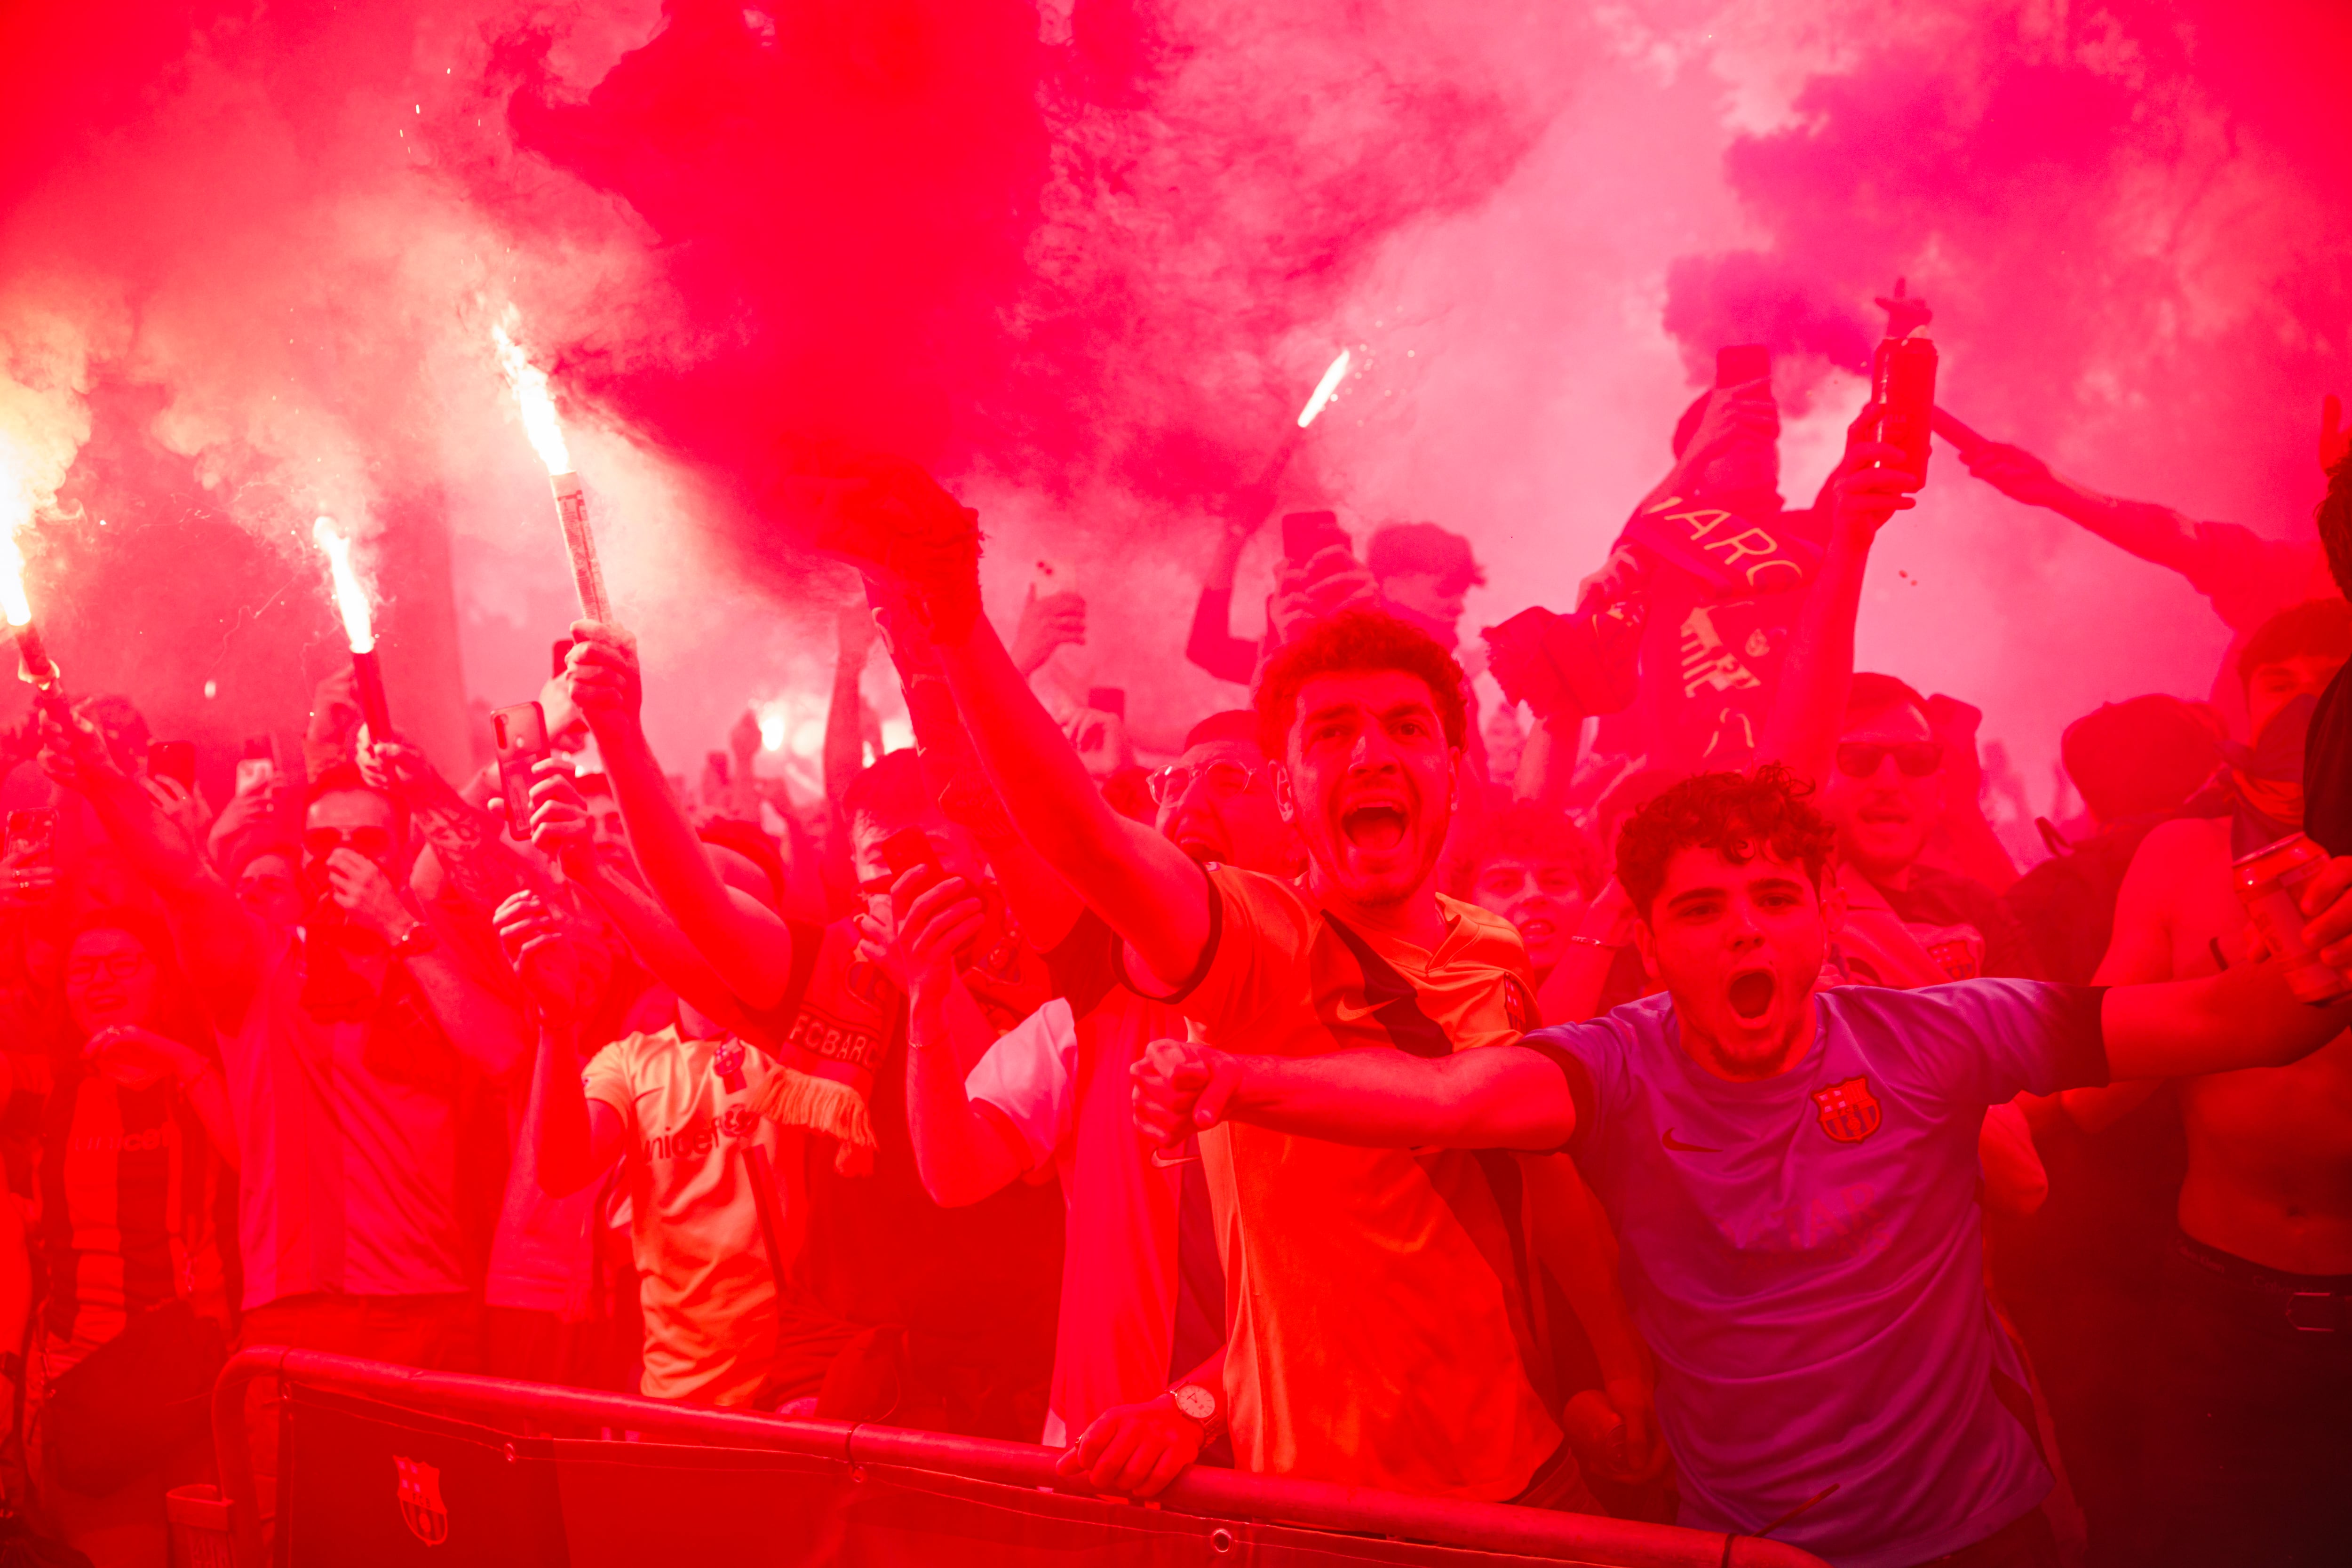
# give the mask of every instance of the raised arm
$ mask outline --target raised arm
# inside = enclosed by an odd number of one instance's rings
[[[1189,1040],[1155,1040],[1132,1068],[1137,1128],[1150,1143],[1169,1148],[1223,1120],[1348,1144],[1386,1148],[1437,1147],[1545,1152],[1563,1147],[1575,1131],[1575,1110],[1566,1078],[1557,1064],[1539,1050],[1507,1044],[1425,1058],[1391,1048],[1349,1049],[1309,1058],[1236,1057]]]
[[[836,615],[836,656],[823,750],[824,782],[828,801],[837,803],[864,765],[865,742],[864,722],[865,706],[860,685],[877,636],[872,613],[863,605],[843,605]]]
[[[537,1052],[525,1125],[539,1184],[551,1195],[562,1196],[592,1183],[621,1152],[625,1131],[613,1107],[583,1094],[578,1058],[578,1040],[584,1003],[582,966],[562,921],[536,894],[525,891],[510,896],[493,915],[499,940],[530,995],[539,1023]]]
[[[780,1003],[790,985],[793,958],[791,930],[782,919],[751,900],[738,903],[712,867],[697,833],[671,793],[639,721],[642,687],[635,640],[625,629],[595,622],[574,622],[569,674],[573,699],[593,729],[637,861],[656,898],[734,994],[757,1010]]]
[[[154,802],[139,784],[115,767],[100,738],[58,702],[42,699],[43,767],[53,781],[87,799],[110,837],[138,876],[163,900],[189,973],[197,976],[219,1019],[239,1016],[261,970],[262,941],[258,925],[236,900],[234,891],[205,864],[199,850],[175,830],[167,830]]]
[[[562,866],[566,879],[583,890],[611,919],[646,968],[686,1003],[734,1033],[751,1037],[752,1024],[744,1005],[659,900],[600,859],[584,804],[559,762],[550,757],[534,765],[531,823],[534,846]],[[750,897],[729,888],[729,897],[751,903]]]
[[[1014,921],[1032,946],[1041,952],[1058,944],[1075,925],[1085,905],[1057,872],[1022,837],[987,776],[963,723],[940,658],[910,610],[885,596],[877,613],[908,710],[924,777],[946,816],[967,828],[988,859]]]
[[[1961,447],[1960,457],[1971,474],[2021,503],[2050,509],[2137,557],[2193,576],[2200,556],[2197,522],[2182,512],[2161,504],[2113,498],[2056,474],[2044,460],[2020,447],[1996,442]]]
[[[508,897],[529,883],[526,861],[502,839],[499,824],[485,811],[467,802],[419,750],[397,736],[355,748],[359,770],[371,784],[398,797],[407,808],[415,831],[431,848],[452,889],[484,920]]]
[[[1027,1151],[1000,1111],[969,1099],[965,1079],[997,1037],[956,973],[954,961],[981,933],[987,917],[972,887],[957,877],[932,879],[926,868],[905,872],[891,893],[891,921],[887,925],[869,913],[857,916],[861,958],[882,967],[908,994],[907,1112],[919,1175],[935,1203],[950,1207],[974,1204],[1003,1188],[1029,1168]]]
[[[1232,598],[1241,552],[1265,515],[1260,510],[1230,518],[1221,538],[1197,601],[1186,647],[1187,660],[1218,679],[1247,686],[1255,672],[1259,650],[1255,642],[1234,637],[1230,630]]]
[[[1860,438],[1876,414],[1867,406],[1850,429],[1848,448],[1830,489],[1830,536],[1824,560],[1804,599],[1757,761],[1779,761],[1817,784],[1826,780],[1833,759],[1853,672],[1855,626],[1871,546],[1880,527],[1897,510],[1910,509],[1922,479],[1901,469],[1864,465],[1902,458],[1901,448]]]
[[[868,570],[893,578],[922,615],[983,770],[1022,836],[1130,946],[1148,970],[1172,986],[1192,973],[1209,936],[1209,893],[1203,874],[1179,849],[1150,828],[1121,816],[1104,801],[1058,725],[1031,690],[979,606],[977,519],[917,468],[887,463],[828,530],[833,549],[860,557]]]
[[[351,847],[334,848],[324,864],[329,895],[354,923],[373,931],[393,947],[395,959],[415,983],[451,1045],[493,1076],[503,1076],[530,1050],[531,1036],[517,1001],[500,994],[462,957],[460,944],[439,934],[383,867]]]

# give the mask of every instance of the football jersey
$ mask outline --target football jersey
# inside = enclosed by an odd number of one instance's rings
[[[760,1221],[756,1180],[775,1184],[777,1213],[786,1205],[775,1171],[795,1138],[750,1109],[772,1065],[738,1039],[685,1039],[674,1026],[614,1041],[599,1051],[583,1070],[584,1093],[615,1110],[625,1132],[624,1174],[645,1325],[643,1393],[646,1397],[720,1405],[750,1405],[776,1359],[777,1278]]]
[[[1236,1462],[1249,1470],[1429,1495],[1497,1502],[1518,1494],[1562,1440],[1538,1384],[1516,1156],[1496,1152],[1360,1148],[1230,1122],[1199,1138],[1223,1254],[1229,1304],[1227,1400]],[[1517,1040],[1534,1015],[1524,948],[1509,923],[1473,905],[1441,898],[1447,930],[1435,951],[1351,926],[1318,909],[1297,887],[1266,876],[1218,866],[1210,869],[1212,927],[1198,976],[1172,1000],[1213,1046],[1247,1055],[1309,1056],[1358,1047],[1393,1047],[1428,1058]]]
[[[1684,1525],[1753,1533],[1809,1503],[1774,1534],[1846,1568],[1905,1568],[1980,1541],[2037,1507],[2053,1482],[2034,1438],[2024,1368],[1997,1323],[1983,1284],[1978,1142],[1987,1107],[2017,1095],[2105,1082],[2100,990],[1983,978],[1910,991],[1849,987],[1819,993],[1817,1037],[1792,1069],[1765,1080],[1731,1082],[1705,1069],[1682,1047],[1670,996],[1645,997],[1595,1021],[1540,1030],[1528,1043],[1567,1060],[1579,1118],[1571,1151],[1622,1240],[1624,1292],[1659,1365],[1658,1410],[1680,1467]]]

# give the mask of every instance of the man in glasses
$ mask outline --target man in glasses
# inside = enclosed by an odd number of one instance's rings
[[[164,824],[151,796],[110,759],[98,734],[68,714],[45,707],[45,769],[89,801],[119,849],[164,901],[183,958],[219,1034],[238,1127],[240,1162],[239,1227],[245,1338],[415,1365],[467,1370],[474,1361],[477,1327],[472,1270],[462,1251],[459,1110],[469,1082],[511,1070],[530,1043],[519,1010],[478,975],[404,892],[412,851],[405,811],[347,764],[323,771],[309,790],[302,840],[304,925],[288,929],[251,910]],[[269,1475],[275,1456],[265,1451],[257,1462]]]
[[[1862,671],[1853,675],[1836,745],[1822,785],[1822,806],[1839,829],[1840,880],[1851,911],[1885,911],[1893,921],[1858,921],[1856,940],[1841,945],[1853,978],[1869,984],[1917,984],[1987,974],[2037,978],[2040,971],[2026,932],[1990,888],[1923,860],[1937,825],[1947,819],[1956,759],[1929,719],[1930,701],[1895,677]],[[1884,931],[1886,941],[1870,941],[1874,929]]]

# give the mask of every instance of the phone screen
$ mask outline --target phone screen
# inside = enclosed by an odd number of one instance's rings
[[[10,863],[6,879],[6,891],[20,902],[31,902],[46,896],[55,886],[55,843],[58,814],[55,808],[40,807],[9,811],[5,827],[7,857]]]
[[[529,839],[531,805],[530,795],[534,764],[550,752],[543,709],[536,700],[492,711],[491,718],[494,745],[500,774],[500,787],[509,835],[519,841]]]
[[[1769,349],[1762,344],[1728,345],[1718,350],[1716,384],[1719,387],[1732,386],[1768,378],[1771,372],[1771,356]]]
[[[1286,558],[1294,563],[1302,563],[1325,548],[1333,544],[1350,548],[1349,537],[1339,526],[1336,513],[1328,510],[1287,513],[1282,520],[1284,552]]]
[[[195,762],[193,743],[185,741],[157,741],[149,746],[148,771],[152,776],[173,779],[189,791],[194,792]]]

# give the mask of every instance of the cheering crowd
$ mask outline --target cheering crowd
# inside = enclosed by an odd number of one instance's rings
[[[1233,635],[1237,562],[1267,508],[1238,510],[1208,572],[1185,653],[1234,690],[1225,710],[1154,717],[1183,750],[1140,764],[1116,692],[1071,702],[1032,680],[1087,625],[1075,594],[1032,594],[1008,646],[980,604],[978,519],[919,469],[874,458],[814,485],[816,546],[861,572],[867,602],[843,617],[822,800],[798,800],[753,774],[748,746],[684,790],[646,742],[635,641],[620,626],[577,622],[541,700],[549,743],[454,781],[399,735],[367,732],[345,678],[321,686],[299,761],[254,758],[218,812],[165,767],[129,702],[43,691],[13,758],[47,774],[56,816],[7,843],[0,1318],[8,1496],[100,1564],[163,1563],[163,1491],[211,1475],[202,1394],[229,1346],[274,1343],[446,1370],[1052,1445],[1073,1485],[1148,1498],[1195,1466],[1774,1535],[1844,1567],[2340,1562],[2352,1492],[2352,733],[2335,678],[2352,652],[2352,464],[2326,437],[2315,546],[2090,491],[2014,447],[1964,446],[1972,475],[2189,578],[2237,635],[2210,694],[2133,696],[2079,719],[2062,749],[2084,818],[2042,827],[2048,856],[2024,875],[1985,815],[1976,709],[1853,664],[1872,542],[1923,489],[1864,414],[1811,507],[1783,505],[1769,374],[1704,393],[1675,430],[1673,464],[1567,608],[1530,608],[1470,639],[1458,622],[1481,571],[1466,539],[1425,521],[1350,536],[1330,512],[1291,513],[1261,638]],[[916,743],[885,753],[857,689],[878,641],[903,689]],[[2239,861],[2304,833],[2317,843],[2259,924]],[[251,1408],[268,1515],[275,1432],[265,1386]]]

